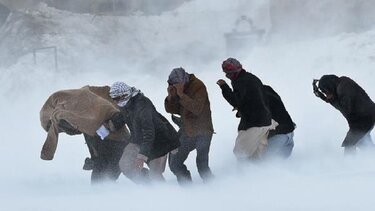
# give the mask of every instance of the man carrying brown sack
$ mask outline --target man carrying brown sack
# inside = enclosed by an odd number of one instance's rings
[[[52,160],[57,149],[58,137],[59,133],[64,132],[69,135],[73,135],[84,134],[91,156],[93,162],[91,179],[92,183],[98,182],[107,179],[114,181],[119,177],[120,173],[118,163],[124,148],[129,140],[129,131],[124,127],[125,121],[120,112],[110,99],[108,93],[109,87],[92,87],[86,86],[80,89],[62,90],[51,95],[45,103],[40,112],[40,119],[42,127],[48,132],[47,137],[41,152],[41,159],[46,160]]]
[[[123,82],[115,82],[111,87],[109,94],[119,107],[125,119],[131,134],[130,142],[125,148],[119,163],[120,168],[124,175],[136,183],[141,184],[152,182],[159,182],[164,181],[163,173],[165,169],[166,157],[167,153],[174,153],[179,146],[177,131],[173,127],[166,118],[157,111],[151,100],[138,89]],[[143,167],[146,163],[149,169]]]

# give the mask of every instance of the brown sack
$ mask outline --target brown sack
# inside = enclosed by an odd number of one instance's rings
[[[48,132],[47,137],[42,149],[41,158],[45,160],[52,160],[57,147],[58,137],[59,129],[58,124],[59,120],[64,120],[70,124],[75,129],[91,136],[96,136],[96,131],[101,125],[112,117],[112,115],[120,111],[115,105],[101,97],[100,97],[90,90],[88,86],[86,86],[80,89],[63,90],[55,93],[50,96],[40,111],[40,119],[42,127]]]

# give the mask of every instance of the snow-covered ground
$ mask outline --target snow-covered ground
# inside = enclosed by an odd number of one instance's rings
[[[272,86],[279,93],[297,126],[295,133],[295,150],[288,161],[272,161],[244,166],[238,166],[232,152],[238,122],[229,106],[222,97],[216,81],[224,77],[220,67],[222,60],[226,58],[223,34],[228,31],[235,18],[234,14],[222,12],[234,5],[227,3],[208,3],[203,7],[193,1],[176,11],[153,17],[97,17],[67,13],[42,6],[39,12],[29,12],[37,23],[48,27],[39,42],[45,44],[59,47],[59,68],[56,72],[49,53],[38,54],[38,65],[33,65],[31,53],[25,55],[9,68],[1,69],[0,82],[1,137],[0,158],[2,162],[0,181],[0,210],[60,211],[65,210],[338,210],[373,210],[375,206],[375,154],[360,154],[355,157],[344,157],[340,146],[347,130],[346,122],[339,112],[313,95],[311,85],[312,79],[330,73],[349,76],[359,83],[374,100],[375,96],[375,29],[366,32],[342,34],[335,36],[306,41],[261,44],[241,60],[245,68],[261,78],[264,83]],[[168,117],[163,108],[163,100],[166,95],[166,80],[171,69],[181,65],[206,83],[211,101],[213,120],[216,133],[213,138],[210,159],[211,168],[217,178],[209,184],[203,184],[197,174],[193,151],[187,162],[192,172],[195,183],[192,187],[180,188],[168,168],[165,173],[166,183],[149,186],[135,185],[122,175],[116,184],[90,186],[90,172],[82,170],[84,158],[89,154],[82,137],[61,135],[54,161],[45,162],[38,157],[46,135],[39,122],[39,110],[49,95],[56,90],[81,87],[85,85],[109,85],[116,81],[124,81],[139,88],[152,100],[159,111]],[[24,43],[7,43],[10,46]]]

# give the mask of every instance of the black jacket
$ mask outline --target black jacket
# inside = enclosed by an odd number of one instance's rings
[[[375,117],[375,105],[374,103],[367,94],[358,84],[348,77],[343,76],[343,77],[336,78],[332,77],[332,80],[323,80],[323,76],[319,83],[323,82],[324,84],[320,85],[320,87],[325,88],[329,91],[334,94],[334,98],[329,100],[324,95],[320,95],[321,98],[328,103],[329,103],[342,113],[346,119],[349,125],[350,129],[342,145],[343,146],[349,146],[354,145],[369,131],[374,127]]]
[[[177,132],[164,116],[157,112],[151,101],[141,93],[140,93],[130,99],[126,106],[119,108],[125,117],[128,126],[131,134],[130,142],[140,145],[140,152],[138,153],[148,157],[148,161],[149,161],[162,156],[179,147],[180,144],[178,138]]]
[[[270,86],[264,85],[264,89],[268,102],[272,117],[279,125],[277,126],[275,130],[271,130],[268,137],[271,137],[277,134],[285,134],[290,133],[295,130],[295,125],[285,107],[280,97]]]
[[[241,118],[238,128],[238,130],[246,130],[252,127],[261,127],[271,125],[271,113],[269,109],[268,105],[263,89],[263,85],[259,78],[252,74],[243,70],[237,79],[232,80],[232,84],[233,90],[226,84],[221,86],[223,96],[233,107],[237,109],[240,114]]]

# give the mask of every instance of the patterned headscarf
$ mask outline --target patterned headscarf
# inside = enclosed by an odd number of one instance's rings
[[[124,97],[124,99],[119,102],[118,105],[122,107],[123,106],[131,99],[129,98],[136,96],[139,92],[140,94],[140,90],[136,89],[135,87],[131,87],[125,83],[123,82],[116,82],[111,86],[109,95],[110,95],[112,99],[114,99],[120,97]]]
[[[188,73],[181,67],[177,68],[174,68],[171,72],[168,79],[168,83],[173,85],[174,84],[181,83],[185,84],[189,82],[190,77]]]

